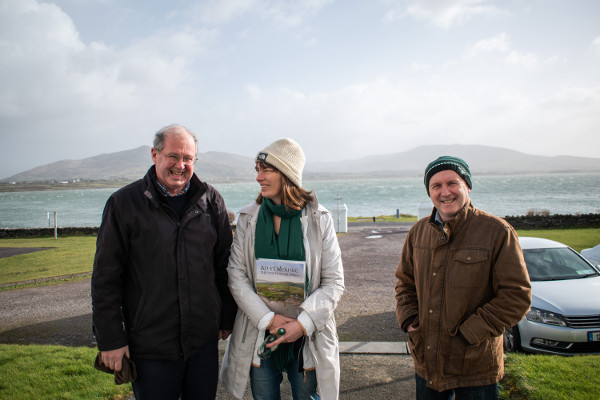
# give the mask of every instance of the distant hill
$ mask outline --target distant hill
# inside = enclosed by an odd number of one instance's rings
[[[0,182],[34,182],[56,180],[54,181],[88,180],[131,181],[141,178],[152,164],[151,153],[151,147],[143,146],[134,149],[108,154],[104,154],[79,160],[64,160],[37,167],[1,180]],[[216,152],[207,152],[198,154],[199,159],[195,166],[196,173],[204,180],[232,181],[252,179],[254,177],[253,162],[252,158],[228,153]]]
[[[477,145],[429,145],[417,147],[411,150],[392,154],[375,155],[357,159],[337,162],[308,162],[304,174],[305,179],[345,178],[395,176],[421,176],[429,162],[442,155],[454,155],[465,159],[469,163],[473,175],[541,173],[559,173],[600,172],[600,158],[592,158],[565,156],[552,157],[531,155],[503,148]],[[79,160],[64,160],[37,167],[1,180],[0,182],[24,182],[88,180],[131,181],[143,176],[152,163],[149,146],[143,146],[135,149],[108,154],[104,154]],[[203,180],[223,182],[250,181],[254,178],[253,158],[224,152],[207,152],[198,154],[199,159],[194,169]]]
[[[338,162],[313,163],[305,170],[315,175],[332,174],[338,174],[385,175],[422,176],[427,165],[439,156],[450,155],[461,157],[469,164],[471,172],[475,175],[555,173],[600,172],[600,158],[591,158],[567,156],[543,156],[531,155],[508,149],[481,145],[432,145],[420,146],[410,150],[391,154],[367,156],[363,158]]]

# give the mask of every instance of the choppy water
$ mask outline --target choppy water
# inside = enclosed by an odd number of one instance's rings
[[[569,174],[474,177],[471,195],[474,205],[499,216],[523,215],[532,210],[547,210],[553,214],[600,213],[600,173],[590,174]],[[54,225],[54,211],[58,211],[58,226],[99,226],[104,205],[107,199],[116,189],[42,191],[0,193],[0,228],[34,228]],[[339,204],[348,206],[348,216],[362,216],[393,215],[398,209],[401,213],[417,215],[419,203],[429,201],[421,178],[389,178],[381,179],[323,181],[305,181],[304,188],[314,189],[321,204],[332,210],[338,208],[338,195],[340,199]],[[254,182],[230,184],[213,184],[222,194],[229,209],[236,212],[255,198],[258,192],[258,184]]]

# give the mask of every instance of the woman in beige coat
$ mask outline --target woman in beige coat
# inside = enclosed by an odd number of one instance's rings
[[[256,162],[257,180],[261,187],[261,192],[255,201],[240,211],[228,268],[230,289],[239,307],[232,335],[228,344],[221,370],[221,382],[236,398],[243,398],[249,377],[253,396],[257,400],[280,400],[280,383],[286,371],[294,399],[337,399],[339,394],[339,348],[334,316],[334,311],[344,289],[342,260],[332,218],[326,209],[318,204],[315,197],[301,187],[302,172],[305,160],[302,148],[292,139],[280,139],[258,153]],[[306,266],[305,289],[306,297],[297,310],[297,316],[287,316],[273,312],[256,292],[256,258],[274,258],[304,261]],[[257,351],[267,335],[276,333],[279,328],[284,328],[285,334],[267,347],[279,346],[271,358],[261,360]]]

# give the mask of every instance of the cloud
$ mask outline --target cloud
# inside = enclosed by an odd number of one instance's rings
[[[238,18],[250,12],[261,2],[257,0],[209,0],[193,6],[192,7],[191,15],[196,15],[201,22],[209,24],[222,24]]]
[[[466,21],[477,16],[498,14],[502,11],[490,4],[489,0],[415,0],[410,2],[405,6],[399,4],[392,8],[386,13],[385,20],[392,22],[406,17],[410,17],[419,20],[427,21],[436,26],[447,29],[453,26],[460,25]]]
[[[501,56],[505,63],[512,65],[521,66],[529,68],[534,68],[540,63],[540,59],[536,54],[530,53],[524,53],[514,50],[509,36],[505,33],[501,33],[491,38],[480,40],[473,45],[468,47],[466,53],[466,58],[474,58],[484,56],[492,56],[497,55]],[[551,57],[546,61],[549,63],[557,62],[559,57]]]
[[[592,135],[600,129],[600,123],[593,110],[600,108],[600,88],[572,87],[568,89],[557,89],[544,96],[528,92],[517,83],[513,85],[489,85],[481,91],[482,81],[475,79],[470,83],[461,83],[458,88],[450,83],[431,86],[399,78],[381,77],[374,80],[359,82],[329,91],[304,91],[287,87],[271,88],[248,85],[248,93],[235,104],[229,104],[215,120],[224,120],[229,117],[228,125],[218,139],[233,144],[229,151],[245,155],[249,148],[255,150],[282,136],[294,137],[301,143],[311,161],[351,159],[373,154],[386,154],[408,150],[423,144],[478,143],[493,146],[518,149],[531,154],[581,154],[580,143],[596,143]],[[232,131],[245,131],[244,137],[233,136]],[[237,110],[235,117],[225,112],[229,109]],[[562,143],[557,150],[556,143]]]
[[[151,35],[118,47],[100,42],[85,43],[81,41],[74,22],[59,7],[31,0],[17,0],[0,10],[0,84],[0,114],[3,135],[9,132],[19,132],[12,141],[17,148],[35,147],[36,161],[40,164],[56,160],[57,155],[43,149],[60,149],[60,158],[80,158],[97,154],[133,148],[150,141],[152,132],[170,122],[183,122],[186,115],[203,115],[195,98],[202,89],[202,69],[198,63],[217,36],[215,30],[179,27],[177,31],[165,27],[157,30]],[[11,162],[11,168],[25,168]]]
[[[122,112],[144,102],[148,97],[175,93],[180,90],[185,93],[186,82],[190,81],[194,62],[207,50],[215,36],[215,31],[186,29],[179,31],[160,30],[148,37],[136,41],[119,49],[100,42],[85,43],[81,42],[73,21],[57,7],[29,0],[18,0],[19,7],[12,7],[1,14],[7,24],[1,39],[0,50],[3,54],[2,68],[4,77],[0,95],[0,116],[5,117],[28,117],[34,115],[53,113],[66,117],[90,108],[100,113]]]
[[[595,38],[590,45],[590,46],[592,50],[596,55],[600,55],[600,36],[599,36]]]
[[[209,24],[223,24],[240,18],[247,15],[253,15],[264,21],[268,21],[281,28],[289,28],[298,26],[304,22],[307,17],[313,15],[319,11],[334,0],[308,0],[300,1],[278,0],[212,0],[192,6],[200,21]]]
[[[482,53],[506,53],[511,50],[511,45],[509,37],[506,33],[501,33],[489,39],[484,39],[477,42],[473,45],[468,48],[467,53],[468,57],[475,57]]]
[[[531,53],[525,54],[512,50],[509,54],[505,59],[508,64],[519,65],[530,68],[537,66],[539,62],[539,58],[534,54]]]

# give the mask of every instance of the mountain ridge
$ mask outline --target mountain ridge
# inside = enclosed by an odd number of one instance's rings
[[[331,162],[308,162],[304,171],[304,179],[367,178],[401,176],[420,176],[429,162],[442,155],[453,155],[465,159],[474,175],[558,173],[600,172],[600,158],[568,156],[542,156],[529,154],[504,148],[481,145],[425,145],[401,152],[366,156],[362,158]],[[0,180],[0,182],[30,182],[86,180],[133,180],[141,178],[152,164],[150,146],[141,146],[134,149],[102,154],[78,160],[61,160],[31,169]],[[199,159],[195,166],[195,171],[203,180],[225,182],[250,181],[254,179],[253,158],[225,152],[210,151],[198,154]]]

